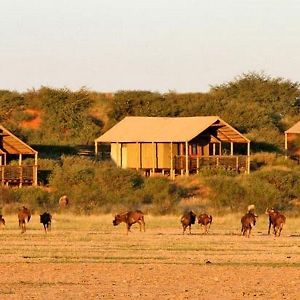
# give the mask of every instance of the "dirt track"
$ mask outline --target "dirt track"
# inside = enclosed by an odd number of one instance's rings
[[[21,235],[14,222],[14,217],[8,218],[6,228],[0,232],[0,264],[1,268],[0,285],[0,299],[125,299],[130,298],[153,299],[300,299],[300,238],[295,229],[300,224],[297,219],[286,226],[279,240],[265,234],[266,223],[261,221],[250,240],[239,236],[239,225],[234,218],[229,221],[223,218],[216,219],[209,236],[201,235],[201,228],[194,227],[192,236],[182,236],[177,218],[171,217],[158,218],[147,217],[147,233],[140,233],[136,228],[126,237],[124,226],[112,227],[110,216],[98,217],[77,217],[74,224],[71,216],[55,216],[53,231],[47,235],[43,234],[36,216],[25,234]]]

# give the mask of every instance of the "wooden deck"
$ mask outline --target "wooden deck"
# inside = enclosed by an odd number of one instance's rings
[[[3,186],[4,185],[15,185],[19,186],[26,185],[37,185],[37,166],[19,166],[1,165],[0,168],[0,180]]]
[[[221,167],[230,170],[232,170],[243,173],[243,172],[247,172],[248,168],[248,156],[244,155],[232,155],[228,156],[206,156],[196,157],[188,156],[188,170],[193,173],[195,173],[200,170],[204,168],[208,168]],[[174,156],[174,170],[186,170],[186,156]]]

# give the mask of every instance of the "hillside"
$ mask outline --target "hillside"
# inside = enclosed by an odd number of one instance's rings
[[[281,152],[283,147],[283,131],[300,119],[299,115],[300,103],[299,98],[300,92],[298,83],[280,78],[272,78],[263,74],[249,73],[221,85],[212,87],[208,93],[187,93],[183,94],[172,92],[164,94],[147,91],[120,91],[114,94],[107,94],[85,90],[73,91],[66,89],[55,89],[42,87],[38,90],[32,90],[22,93],[0,90],[0,122],[29,143],[36,145],[92,145],[94,139],[113,125],[127,115],[158,116],[175,116],[218,115],[249,137],[253,142],[252,150],[258,151]]]
[[[231,211],[244,210],[249,203],[254,203],[260,213],[267,207],[274,206],[280,209],[289,209],[299,213],[300,189],[299,191],[300,169],[295,161],[285,160],[283,156],[284,130],[300,119],[300,92],[298,83],[280,78],[272,78],[262,74],[249,73],[221,85],[212,87],[208,93],[187,93],[183,94],[171,92],[165,94],[147,91],[119,91],[112,95],[83,89],[76,91],[44,87],[22,93],[4,90],[0,91],[0,122],[39,151],[39,182],[43,189],[0,189],[0,210],[7,212],[14,210],[18,203],[24,203],[35,209],[47,208],[57,210],[57,199],[63,194],[69,195],[72,200],[72,211],[79,213],[109,212],[131,208],[139,208],[154,214],[178,213],[185,209],[201,208],[210,210]],[[174,182],[164,178],[144,178],[136,170],[123,170],[108,162],[98,162],[76,154],[93,150],[94,139],[127,115],[154,116],[181,116],[218,115],[251,139],[252,145],[251,175],[246,176],[223,169],[203,169],[200,174],[185,179],[180,177]]]

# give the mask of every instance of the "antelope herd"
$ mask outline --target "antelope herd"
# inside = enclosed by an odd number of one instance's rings
[[[196,219],[198,219],[198,224],[202,227],[204,227],[204,234],[208,234],[208,232],[212,223],[212,216],[204,213],[198,215],[192,211],[184,213],[180,220],[183,230],[183,235],[188,227],[190,235],[192,225],[196,223]],[[116,226],[123,222],[126,224],[126,233],[130,232],[131,226],[135,224],[139,224],[140,230],[145,232],[145,226],[144,213],[139,210],[135,210],[115,215],[114,219],[112,223]],[[271,227],[273,227],[273,231],[275,238],[280,236],[284,225],[286,221],[286,217],[279,211],[273,208],[267,208],[265,212],[268,217],[269,224],[268,231],[268,235],[270,235]],[[249,205],[247,212],[241,219],[241,234],[249,238],[251,234],[252,229],[256,224],[258,216],[255,212],[255,208],[254,205]],[[31,220],[31,212],[27,207],[23,206],[18,212],[18,220],[21,233],[26,233],[26,224]],[[45,233],[51,230],[51,225],[52,215],[45,211],[40,217],[40,223],[43,224]],[[0,214],[0,228],[5,226],[5,218]],[[64,201],[64,208],[67,204],[66,203],[67,196],[63,196],[59,201],[60,206]],[[64,197],[63,201],[61,199]]]

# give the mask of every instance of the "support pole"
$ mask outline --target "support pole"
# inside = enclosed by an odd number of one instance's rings
[[[250,142],[248,142],[247,145],[247,174],[250,174]]]
[[[186,140],[185,145],[185,150],[186,164],[186,176],[190,175],[189,174],[189,168],[188,153],[188,143]]]
[[[152,171],[153,175],[155,173],[156,163],[155,143],[153,141],[152,144]]]
[[[120,155],[119,160],[120,158],[120,164],[119,162],[121,169],[123,166],[123,148],[122,150],[123,145],[124,144],[120,143]]]
[[[171,141],[170,146],[170,177],[173,181],[174,177],[174,173],[173,175],[174,170],[172,169],[174,169],[173,162],[173,144]]]
[[[116,163],[118,168],[120,165],[120,159],[119,158],[120,154],[119,151],[120,153],[119,149],[120,151],[119,146],[119,142],[117,142],[116,145]]]
[[[33,176],[34,174],[33,179],[33,185],[36,186],[38,185],[38,153],[35,153],[34,165],[34,169],[33,171],[34,173]]]
[[[289,158],[288,157],[288,135],[289,134],[285,133],[285,159]]]
[[[217,144],[213,143],[213,156],[215,156],[216,152],[216,145]]]
[[[232,141],[230,144],[231,144],[231,156],[233,156],[234,145]]]
[[[98,157],[98,143],[99,142],[95,141],[95,158],[97,161]]]
[[[23,175],[22,160],[22,154],[19,154],[19,171],[20,169],[19,178],[19,187],[22,187],[23,179]]]

